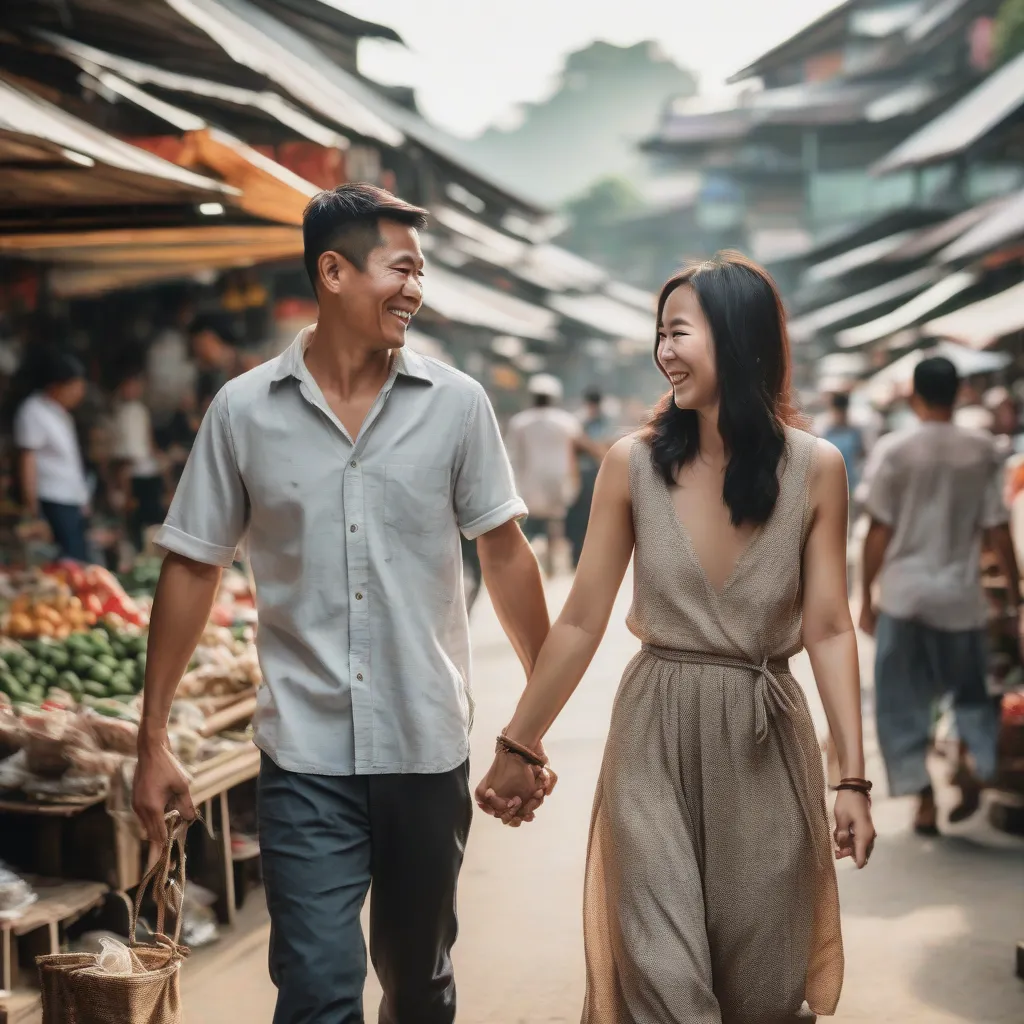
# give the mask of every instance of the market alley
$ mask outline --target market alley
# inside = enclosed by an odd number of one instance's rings
[[[1024,848],[975,817],[940,840],[919,840],[909,831],[909,803],[878,798],[875,804],[879,841],[870,868],[859,874],[845,864],[839,867],[847,961],[846,985],[836,1020],[840,1024],[1018,1024],[1024,1015],[1024,986],[1013,974],[1013,955],[1024,918],[1021,882]],[[561,777],[558,789],[533,825],[512,832],[477,814],[460,887],[461,936],[455,951],[461,1024],[538,1024],[579,1020],[584,984],[581,920],[582,879],[590,808],[612,701],[621,671],[637,645],[622,625],[630,593],[627,579],[598,658],[545,743]],[[265,967],[269,929],[261,902],[254,893],[233,936],[194,956],[183,976],[186,1019],[192,1024],[238,1021],[269,1024],[275,995]],[[507,719],[522,685],[521,672],[485,597],[474,611],[476,721],[473,736],[474,780],[490,760],[494,735]],[[883,778],[871,729],[870,689],[865,689],[869,776]],[[796,666],[819,722],[821,713],[805,657]],[[560,578],[548,585],[553,615],[566,595],[569,580]],[[366,995],[367,1020],[375,1020],[379,991],[371,976]]]

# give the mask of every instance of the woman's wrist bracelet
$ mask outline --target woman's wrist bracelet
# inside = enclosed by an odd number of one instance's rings
[[[496,753],[506,753],[517,756],[531,766],[540,767],[547,767],[548,760],[526,746],[508,738],[505,733],[501,733],[496,739]]]

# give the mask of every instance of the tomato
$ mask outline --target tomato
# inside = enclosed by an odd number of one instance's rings
[[[104,612],[104,604],[100,597],[95,594],[90,593],[84,597],[83,604],[87,612],[97,617],[101,616]]]

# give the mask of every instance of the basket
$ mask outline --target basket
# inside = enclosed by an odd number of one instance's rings
[[[162,856],[147,873],[139,884],[130,922],[129,948],[133,966],[133,974],[117,975],[100,970],[94,953],[58,953],[37,958],[42,996],[42,1024],[181,1024],[180,967],[189,950],[179,943],[185,882],[184,836],[188,826],[175,811],[167,815],[167,839]],[[145,893],[152,884],[157,911],[156,932],[152,943],[141,944],[136,941],[137,923]],[[178,888],[176,922],[173,935],[169,937],[164,933],[169,888],[176,883]],[[173,866],[175,851],[177,855],[176,871]]]

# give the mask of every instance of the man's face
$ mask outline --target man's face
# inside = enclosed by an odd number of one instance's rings
[[[424,260],[415,228],[382,219],[379,226],[382,243],[371,250],[367,257],[365,270],[361,270],[335,253],[326,253],[321,258],[321,289],[327,293],[321,297],[335,300],[329,304],[351,334],[360,339],[372,350],[401,348],[405,343],[407,326],[422,304],[423,293],[422,280]]]

